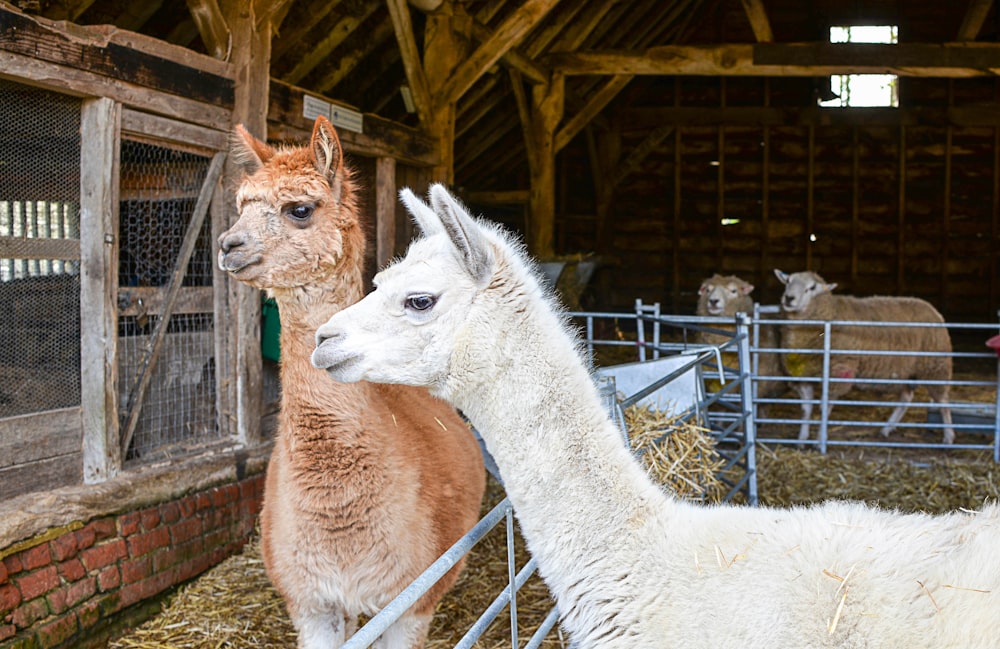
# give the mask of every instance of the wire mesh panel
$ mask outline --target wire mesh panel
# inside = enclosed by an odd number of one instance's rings
[[[0,79],[0,308],[6,316],[0,331],[0,418],[34,413],[80,405],[80,282],[79,278],[80,100],[6,80]]]
[[[119,221],[119,267],[120,305],[128,294],[131,307],[119,320],[118,363],[120,417],[125,431],[131,410],[140,408],[125,460],[144,462],[185,454],[219,438],[216,414],[216,376],[214,358],[214,322],[211,302],[180,298],[168,323],[158,352],[154,354],[154,339],[163,309],[163,300],[171,281],[180,281],[185,290],[212,286],[212,251],[209,220],[202,224],[191,260],[180,271],[176,268],[183,243],[211,158],[161,145],[123,139],[121,151],[121,193]],[[140,395],[138,388],[144,372],[149,374],[148,388]]]

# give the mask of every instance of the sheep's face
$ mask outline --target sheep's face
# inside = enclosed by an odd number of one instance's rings
[[[735,276],[726,276],[714,275],[713,277],[704,281],[699,289],[699,312],[709,315],[715,316],[736,314],[741,298],[749,295],[753,291],[754,286]]]
[[[815,298],[820,295],[831,292],[837,285],[834,283],[828,284],[817,274],[809,271],[787,274],[775,268],[775,276],[786,286],[781,301],[782,310],[787,313],[800,313],[806,310]]]

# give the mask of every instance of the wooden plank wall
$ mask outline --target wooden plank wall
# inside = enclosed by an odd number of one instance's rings
[[[819,110],[811,105],[812,81],[807,79],[646,78],[636,82],[613,108],[612,128],[619,128],[624,156],[660,125],[673,123],[675,129],[616,190],[610,213],[608,254],[591,298],[599,308],[629,309],[635,298],[661,302],[669,312],[692,313],[700,281],[715,272],[738,274],[758,286],[755,296],[765,303],[776,303],[781,289],[771,270],[776,267],[789,272],[812,268],[850,293],[916,295],[930,300],[952,321],[995,321],[1000,295],[998,257],[998,167],[1000,131],[996,108],[997,84],[989,80],[901,79],[902,109]],[[592,196],[579,180],[592,177],[584,145],[576,141],[560,159],[563,202],[557,227],[560,254],[597,249]],[[723,225],[723,219],[739,219],[737,224]]]

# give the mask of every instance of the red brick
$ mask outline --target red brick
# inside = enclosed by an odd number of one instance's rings
[[[88,548],[94,545],[96,538],[95,530],[90,526],[86,526],[75,533],[78,549],[81,550]]]
[[[140,512],[140,516],[143,528],[146,530],[151,530],[158,526],[160,522],[160,515],[157,508],[152,508]]]
[[[182,518],[190,518],[196,511],[196,502],[194,496],[189,496],[178,501],[178,505]]]
[[[81,557],[88,570],[97,570],[127,556],[127,552],[125,541],[121,539],[116,539],[111,542],[89,548],[81,552]]]
[[[0,641],[3,641],[13,637],[16,632],[16,627],[12,624],[0,624]]]
[[[38,599],[21,606],[13,612],[11,620],[20,630],[29,627],[39,620],[45,618],[48,614],[48,608],[46,603],[43,599]]]
[[[250,500],[253,496],[255,491],[254,484],[252,480],[245,480],[239,484],[240,498],[242,500]]]
[[[40,625],[37,631],[37,635],[40,647],[56,647],[68,640],[78,631],[78,625],[77,618],[75,613],[70,613],[50,622]]]
[[[209,494],[205,492],[200,493],[196,494],[196,506],[198,511],[202,511],[211,508],[213,504],[212,499]]]
[[[4,558],[4,563],[9,576],[22,571],[22,566],[19,553]]]
[[[106,568],[98,574],[98,584],[101,591],[104,592],[115,589],[121,585],[121,575],[119,567],[117,565],[113,565]]]
[[[93,527],[95,534],[95,541],[100,541],[116,537],[118,536],[117,524],[114,518],[104,518],[92,521],[87,525]]]
[[[81,631],[85,632],[98,623],[101,619],[100,602],[96,601],[90,601],[80,606],[76,611]]]
[[[72,607],[89,598],[95,594],[97,589],[96,582],[96,578],[90,577],[70,585],[66,590],[67,604]]]
[[[74,582],[84,577],[88,572],[79,558],[73,558],[58,565],[59,574],[68,582]]]
[[[202,532],[202,524],[200,520],[195,518],[183,520],[169,527],[172,540],[174,544],[179,544],[201,534]]]
[[[8,573],[6,565],[3,561],[0,561],[0,585],[7,583],[8,579]]]
[[[20,592],[14,585],[8,584],[0,586],[0,621],[11,611],[12,611],[21,603],[22,599]]]
[[[170,502],[159,506],[161,522],[167,524],[173,523],[180,519],[180,510],[178,504],[174,502]]]
[[[68,607],[67,598],[67,592],[65,588],[53,590],[45,598],[49,608],[50,613],[58,615],[66,611]]]
[[[140,558],[126,561],[121,564],[121,568],[122,580],[124,584],[130,584],[135,583],[150,576],[151,572],[151,561],[148,555]]]
[[[51,565],[41,569],[24,575],[17,578],[15,582],[21,592],[22,597],[25,601],[30,600],[45,594],[57,587],[60,583],[56,567]]]
[[[56,561],[64,561],[77,555],[79,547],[77,537],[75,533],[67,533],[51,541],[50,545],[51,547],[52,555]]]
[[[147,554],[159,548],[165,547],[170,544],[170,534],[168,528],[164,527],[160,527],[151,531],[135,535],[129,538],[127,542],[129,556],[136,557]]]
[[[118,517],[118,523],[119,535],[123,537],[127,537],[140,531],[141,521],[140,514],[137,512],[131,512]]]
[[[46,566],[52,562],[51,551],[47,543],[21,552],[21,559],[24,570],[32,570]]]

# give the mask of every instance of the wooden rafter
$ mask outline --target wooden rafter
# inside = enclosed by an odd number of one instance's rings
[[[536,63],[529,57],[516,48],[512,48],[500,58],[507,66],[515,70],[528,79],[538,83],[544,83],[548,81],[550,70],[544,68]],[[488,41],[492,34],[488,27],[477,21],[472,22],[472,33],[475,38],[482,42]]]
[[[761,0],[740,0],[749,20],[756,39],[759,42],[766,43],[773,42],[774,38],[766,11]]]
[[[416,112],[422,124],[429,123],[433,109],[430,90],[421,60],[420,54],[413,31],[411,15],[405,0],[386,0],[388,8],[410,91]]]
[[[54,3],[47,8],[44,13],[44,17],[54,20],[67,20],[71,22],[75,21],[81,15],[93,4],[95,0],[61,0]]]
[[[337,58],[336,63],[313,88],[324,94],[334,87],[355,68],[357,64],[363,60],[372,52],[382,45],[387,40],[393,37],[393,28],[389,20],[376,26],[368,35],[363,48],[356,49],[345,55]]]
[[[434,102],[439,105],[455,102],[488,70],[508,51],[520,42],[525,36],[556,4],[559,0],[527,0],[501,24],[491,36],[476,49],[458,68],[439,91]]]
[[[208,52],[215,58],[222,60],[227,60],[231,51],[232,37],[218,4],[215,0],[186,0],[189,11],[195,23]]]
[[[957,78],[995,75],[994,70],[1000,70],[1000,45],[990,43],[900,44],[889,45],[861,43],[796,43],[792,44],[741,44],[698,46],[658,46],[639,51],[594,51],[560,52],[546,56],[543,62],[567,75],[619,75],[623,74],[650,75],[752,76],[822,76],[834,74],[895,74],[899,76]]]
[[[567,121],[555,136],[555,148],[557,152],[566,146],[580,130],[590,122],[632,79],[633,75],[617,75],[604,83],[600,89],[592,95],[587,104],[575,115]]]
[[[298,82],[329,57],[330,53],[358,28],[360,24],[375,11],[378,3],[369,3],[365,8],[364,12],[356,16],[346,15],[327,35],[324,39],[310,48],[309,53],[298,62],[291,71],[280,78],[287,83],[294,84]]]
[[[296,24],[286,26],[283,22],[274,24],[279,27],[278,36],[274,40],[272,50],[272,58],[279,59],[295,45],[301,43],[311,29],[328,15],[332,9],[338,5],[337,0],[313,0],[308,6],[306,13],[311,17],[311,21],[301,21]]]
[[[974,41],[977,37],[984,23],[988,13],[993,3],[993,0],[970,0],[969,5],[964,16],[956,37],[956,41]]]

